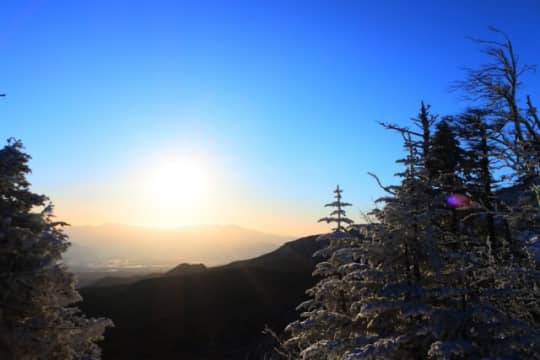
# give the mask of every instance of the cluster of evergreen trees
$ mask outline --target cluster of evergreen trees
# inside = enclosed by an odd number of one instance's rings
[[[540,124],[536,109],[527,95],[525,104],[519,104],[520,76],[531,67],[520,67],[510,41],[499,31],[503,41],[480,41],[490,61],[485,66],[467,71],[467,78],[457,84],[469,97],[472,106],[459,115],[439,118],[430,114],[429,106],[422,105],[410,128],[391,124],[381,125],[402,135],[406,156],[397,161],[403,165],[400,185],[385,186],[375,177],[388,195],[377,201],[382,205],[371,213],[377,220],[367,225],[350,225],[343,208],[350,205],[341,201],[341,189],[336,189],[336,201],[326,205],[337,208],[329,216],[320,220],[338,224],[333,232],[322,236],[329,244],[316,254],[324,259],[317,266],[314,274],[322,279],[308,293],[312,298],[299,306],[302,318],[287,326],[288,339],[282,344],[280,353],[287,358],[324,359],[540,359],[540,275],[538,266],[527,249],[540,235],[540,140]]]
[[[9,140],[7,145],[0,152],[0,359],[11,360],[55,359],[69,360],[74,359],[99,359],[101,352],[95,341],[100,340],[106,327],[113,324],[110,320],[88,318],[81,314],[73,304],[80,301],[81,297],[76,290],[74,275],[67,270],[60,258],[69,245],[67,238],[62,229],[66,224],[53,219],[52,206],[46,196],[31,192],[27,176],[31,172],[28,163],[30,157],[24,152],[21,141]]]

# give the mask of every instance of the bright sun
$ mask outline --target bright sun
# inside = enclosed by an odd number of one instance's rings
[[[193,206],[204,198],[208,189],[208,176],[202,164],[192,159],[182,158],[166,159],[158,164],[155,168],[150,170],[148,188],[150,194],[156,202],[162,205],[174,203],[175,205],[182,204]]]

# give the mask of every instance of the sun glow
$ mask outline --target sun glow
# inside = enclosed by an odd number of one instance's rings
[[[153,169],[150,175],[149,190],[154,198],[159,202],[169,203],[170,202],[186,202],[192,204],[203,196],[208,186],[208,177],[201,165],[192,160],[186,159],[176,159],[163,162]]]
[[[172,227],[200,221],[200,216],[209,205],[212,190],[210,173],[207,164],[199,159],[178,156],[173,158],[167,158],[149,166],[146,170],[142,186],[145,197],[145,205],[148,209],[147,219],[156,226],[165,227]]]

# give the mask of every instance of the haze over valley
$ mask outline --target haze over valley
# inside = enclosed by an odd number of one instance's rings
[[[68,265],[74,268],[96,268],[125,269],[141,267],[149,267],[164,268],[176,265],[181,262],[196,263],[203,263],[208,266],[213,266],[256,256],[272,250],[291,238],[283,236],[265,233],[232,225],[202,225],[181,227],[173,229],[164,229],[116,224],[108,224],[99,226],[73,226],[66,229],[72,244],[66,253],[65,260]]]

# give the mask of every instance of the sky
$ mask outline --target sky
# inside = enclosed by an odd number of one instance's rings
[[[324,207],[337,183],[344,189],[343,198],[354,205],[347,214],[358,222],[382,193],[367,171],[378,174],[384,183],[395,183],[396,159],[403,155],[399,135],[380,128],[379,121],[406,124],[416,115],[422,100],[431,105],[434,114],[455,114],[466,106],[459,93],[449,91],[452,82],[464,78],[463,68],[477,66],[486,60],[469,37],[497,39],[487,28],[493,26],[505,31],[511,38],[522,63],[533,64],[540,62],[540,2],[536,0],[449,1],[316,1],[145,1],[99,0],[91,1],[5,0],[0,13],[0,92],[8,95],[0,100],[0,138],[21,138],[31,158],[33,191],[48,195],[55,205],[57,217],[74,225],[116,223],[161,227],[172,227],[196,224],[233,224],[279,234],[297,236],[328,230],[328,226],[316,222],[328,212]],[[523,93],[540,99],[539,75],[527,74]]]

